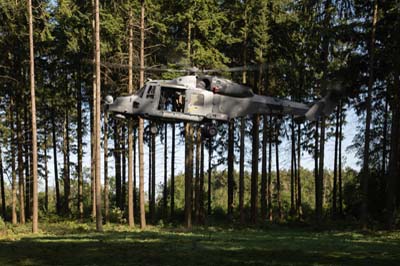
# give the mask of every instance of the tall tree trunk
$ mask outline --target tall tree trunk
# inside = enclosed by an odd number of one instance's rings
[[[386,176],[386,172],[387,156],[387,137],[388,127],[389,101],[389,95],[388,88],[386,88],[385,97],[385,107],[384,120],[383,131],[382,150],[382,165],[381,172],[383,176]]]
[[[137,118],[139,119],[138,132],[139,157],[139,186],[140,208],[140,226],[142,230],[146,227],[145,210],[145,206],[144,183],[144,150],[143,135],[144,127],[142,118]],[[144,22],[145,16],[145,0],[141,0],[141,6],[140,29],[140,70],[139,74],[140,88],[142,88],[144,84],[144,41],[145,37],[144,34],[145,26]]]
[[[138,202],[137,185],[137,175],[136,171],[137,159],[137,151],[136,146],[137,146],[136,142],[137,138],[137,132],[135,127],[133,130],[133,210],[134,208],[133,214],[138,213]]]
[[[204,224],[204,142],[202,139],[201,144],[200,163],[200,186],[199,190],[200,206],[200,223],[203,224]]]
[[[272,145],[273,139],[272,141],[273,127],[272,116],[270,116],[269,119],[269,126],[268,124],[269,130],[268,136],[269,146],[269,151],[268,160],[269,158],[268,167],[268,188],[267,192],[268,202],[268,217],[269,221],[273,221],[273,214],[272,195]]]
[[[25,168],[25,185],[22,186],[25,188],[25,216],[31,217],[32,192],[31,194],[32,183],[32,179],[30,170],[31,156],[32,155],[31,150],[31,141],[29,120],[28,113],[28,108],[29,104],[28,99],[24,97],[25,98],[24,113],[24,128],[25,134],[24,138],[25,138],[24,142]],[[17,119],[18,121],[18,116]]]
[[[298,136],[297,143],[298,141],[297,158],[298,161],[297,166],[297,186],[298,190],[297,197],[297,214],[299,219],[301,219],[302,215],[302,195],[301,176],[301,131],[301,127],[299,123],[298,126]]]
[[[21,124],[20,109],[20,102],[22,97],[17,100],[16,121],[17,119],[17,155],[18,169],[18,173],[19,181],[18,179],[19,193],[19,202],[20,206],[19,211],[19,219],[21,224],[25,224],[25,195],[24,170],[23,153],[22,149],[23,135]],[[27,214],[29,215],[29,211]],[[28,202],[29,204],[29,199]]]
[[[186,228],[192,228],[192,194],[193,196],[192,190],[193,168],[193,128],[190,123],[186,123],[185,126],[185,224],[184,222]]]
[[[332,202],[332,214],[334,219],[336,218],[337,214],[337,174],[338,170],[337,169],[338,153],[338,149],[339,131],[339,124],[340,108],[338,105],[336,112],[336,117],[335,136],[335,142],[334,159],[334,163],[333,190],[332,197],[333,195]]]
[[[342,218],[343,214],[343,202],[342,183],[342,137],[343,115],[343,111],[342,100],[339,105],[340,112],[339,129],[339,138],[338,157],[338,171],[339,169],[338,176],[339,196],[339,212]]]
[[[122,187],[121,176],[121,157],[120,136],[120,131],[119,122],[115,120],[114,125],[114,153],[115,171],[116,201],[116,206],[121,209],[121,191]]]
[[[320,135],[319,160],[318,173],[318,177],[316,181],[317,198],[316,199],[316,208],[317,220],[318,224],[320,224],[322,220],[324,196],[324,160],[325,138],[325,123],[326,119],[324,115],[321,118],[321,127],[320,125],[321,131]]]
[[[96,183],[95,185],[96,177],[96,134],[96,126],[97,128],[96,119],[96,96],[97,92],[96,87],[97,83],[96,76],[96,60],[97,56],[96,51],[96,8],[96,0],[92,0],[92,10],[93,14],[92,19],[92,36],[93,58],[93,73],[92,86],[93,86],[91,106],[91,191],[92,213],[91,215],[94,222],[96,215]]]
[[[64,180],[64,213],[68,215],[70,211],[69,207],[70,193],[70,173],[69,166],[70,168],[69,151],[69,116],[68,107],[66,110],[64,122],[63,146],[64,162],[63,176]]]
[[[78,215],[80,220],[82,221],[84,217],[83,200],[83,143],[83,131],[82,118],[83,120],[82,113],[82,107],[81,74],[80,69],[79,69],[76,88],[77,94],[77,141],[78,145],[77,150],[77,168],[78,190]]]
[[[369,167],[370,151],[370,142],[371,112],[371,101],[372,93],[374,82],[374,74],[375,40],[376,26],[377,22],[378,10],[378,1],[376,0],[374,2],[372,23],[371,30],[371,35],[369,51],[369,73],[368,88],[366,102],[366,112],[365,137],[363,159],[362,175],[361,184],[362,197],[361,210],[361,223],[363,229],[367,229],[368,217],[368,184],[370,173]]]
[[[174,216],[175,200],[175,124],[173,123],[170,125],[172,126],[171,147],[172,148],[171,155],[171,218],[175,217]]]
[[[58,174],[58,169],[57,150],[57,141],[56,132],[55,115],[53,115],[51,119],[52,121],[52,142],[53,150],[54,176],[55,185],[56,199],[56,212],[59,216],[61,212],[61,203],[60,192]],[[53,105],[53,112],[57,111],[55,109]]]
[[[96,157],[95,164],[96,172],[95,176],[96,192],[96,227],[97,231],[102,231],[102,215],[101,192],[100,174],[101,169],[100,156],[100,127],[101,123],[100,110],[101,96],[100,61],[100,23],[99,0],[95,0],[95,60],[96,70],[95,74],[96,78],[96,112],[95,118],[96,130],[95,139],[96,147],[95,151]]]
[[[394,72],[394,88],[393,93],[392,104],[391,104],[393,112],[392,116],[391,129],[390,156],[388,168],[388,172],[386,188],[387,193],[386,196],[386,224],[389,229],[391,229],[394,227],[396,216],[396,204],[398,204],[398,189],[399,181],[398,181],[400,169],[400,147],[398,139],[400,132],[400,69],[396,69]]]
[[[104,209],[105,223],[109,223],[109,188],[108,167],[108,112],[104,112],[104,163]]]
[[[15,134],[14,127],[15,129],[14,114],[15,110],[14,109],[14,98],[12,97],[10,101],[9,117],[10,125],[10,138],[11,160],[11,170],[12,180],[11,184],[12,192],[12,224],[15,225],[17,224],[17,211],[16,213],[17,205],[17,182],[15,164]]]
[[[295,137],[294,126],[293,115],[291,118],[291,123],[290,127],[291,131],[291,166],[290,185],[290,215],[293,215],[295,212],[295,169],[294,171],[295,165],[294,167],[295,158],[294,153],[295,155]]]
[[[49,195],[48,176],[48,167],[47,146],[47,129],[46,127],[44,134],[44,168],[45,194],[45,211],[48,212]]]
[[[319,180],[318,176],[319,170],[318,171],[319,161],[319,145],[318,147],[319,141],[319,122],[317,119],[315,122],[315,128],[314,141],[315,139],[314,148],[314,173],[315,193],[315,205],[316,219],[318,220],[318,207],[320,199],[319,200],[318,185]]]
[[[33,166],[32,170],[33,192],[33,205],[32,230],[33,234],[38,232],[38,186],[37,153],[37,143],[36,120],[36,110],[35,87],[34,64],[34,55],[33,32],[33,26],[32,5],[31,0],[28,0],[28,8],[29,32],[30,54],[30,80],[31,98],[32,134],[32,157],[33,161],[32,162]]]
[[[234,120],[230,120],[228,124],[228,178],[228,210],[228,219],[231,220],[233,219],[233,211],[234,189],[234,125]]]
[[[209,141],[209,146],[208,165],[208,181],[207,200],[207,211],[208,215],[211,215],[212,210],[211,205],[211,186],[212,168],[212,139],[210,136]]]
[[[125,125],[123,125],[121,131],[122,134],[121,139],[122,145],[120,145],[121,149],[122,157],[122,172],[121,191],[121,210],[125,210],[126,194],[126,129]]]
[[[128,123],[128,223],[130,227],[134,227],[134,208],[133,204],[134,198],[134,189],[132,180],[133,178],[133,120],[129,118]],[[128,62],[129,66],[128,73],[128,93],[131,94],[133,93],[133,67],[132,69],[133,63],[133,19],[132,6],[129,9],[129,41]]]
[[[153,214],[152,209],[153,211],[152,204],[152,147],[151,149],[152,143],[152,135],[150,132],[149,136],[148,149],[148,172],[148,195],[149,213],[149,218],[150,222],[153,222]]]
[[[198,225],[199,224],[200,216],[200,161],[201,157],[200,159],[201,150],[200,152],[201,146],[201,128],[197,126],[196,139],[196,145],[195,166],[195,201],[194,199],[195,205],[194,207],[195,221]]]
[[[156,185],[156,134],[153,133],[151,139],[152,143],[151,147],[152,151],[151,150],[152,159],[151,157],[152,163],[152,177],[151,190],[152,190],[151,197],[152,195],[151,202],[151,208],[152,218],[152,222],[155,223],[156,215],[156,193],[155,189]]]
[[[257,223],[258,191],[257,186],[258,188],[258,170],[259,148],[259,115],[253,115],[253,128],[252,133],[253,131],[252,148],[252,161],[251,184],[251,221],[253,224]]]
[[[168,152],[167,133],[168,125],[166,122],[164,125],[164,176],[163,195],[163,218],[167,218],[167,216],[168,210],[167,212],[168,204],[168,198],[167,181],[167,177],[168,157]]]
[[[244,183],[244,169],[245,149],[245,118],[241,117],[240,136],[240,149],[239,170],[239,206],[240,222],[243,224],[245,222],[244,207],[244,188],[245,190]]]
[[[262,144],[262,155],[261,186],[261,193],[260,191],[261,199],[261,218],[263,223],[266,219],[267,209],[267,186],[267,135],[268,131],[267,124],[267,116],[263,114],[263,122],[262,139],[263,137]]]
[[[275,137],[275,146],[276,166],[276,186],[277,194],[278,214],[278,218],[280,222],[283,218],[282,206],[281,197],[281,186],[280,177],[279,158],[279,143],[280,125],[278,119],[277,119],[275,123],[276,123]]]
[[[5,194],[4,174],[3,162],[2,157],[2,137],[4,136],[1,136],[0,139],[0,190],[1,194],[2,210],[2,217],[4,221],[7,221],[6,205]]]

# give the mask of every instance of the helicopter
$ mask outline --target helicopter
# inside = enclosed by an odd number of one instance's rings
[[[209,75],[192,75],[183,76],[170,80],[149,80],[135,94],[120,96],[115,99],[110,95],[106,96],[104,101],[106,111],[114,113],[116,118],[127,119],[138,117],[158,122],[193,122],[202,124],[206,136],[213,137],[218,133],[214,123],[218,121],[226,122],[235,118],[248,116],[256,114],[265,115],[290,115],[299,121],[304,120],[315,121],[320,117],[331,113],[340,99],[340,94],[338,89],[329,90],[327,95],[311,105],[283,99],[255,94],[251,88],[234,82],[228,79]]]

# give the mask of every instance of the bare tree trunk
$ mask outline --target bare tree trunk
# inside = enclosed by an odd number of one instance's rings
[[[200,223],[203,224],[204,224],[204,182],[204,142],[202,139],[201,143],[200,166],[200,186],[199,190],[200,204]]]
[[[267,209],[267,186],[267,131],[267,116],[263,114],[263,122],[262,139],[263,137],[262,144],[262,155],[261,186],[261,193],[260,191],[261,199],[261,218],[263,223],[266,219]]]
[[[12,97],[10,101],[9,118],[11,131],[10,132],[10,138],[11,160],[11,170],[12,180],[11,184],[12,190],[12,224],[15,225],[17,224],[17,214],[16,210],[17,206],[17,185],[15,163],[15,134],[14,127],[15,129],[14,114],[14,98]]]
[[[387,181],[386,188],[387,193],[386,198],[386,225],[388,229],[393,229],[395,224],[397,211],[396,210],[399,195],[396,194],[396,190],[398,187],[399,181],[398,181],[400,169],[400,147],[398,139],[400,132],[400,75],[400,69],[395,69],[394,74],[394,86],[392,102],[391,106],[393,111],[392,117],[391,128],[390,159],[389,160]]]
[[[373,19],[371,27],[371,35],[369,51],[369,74],[368,89],[366,101],[366,115],[365,134],[364,132],[365,137],[363,157],[363,161],[361,185],[362,196],[361,211],[361,223],[363,229],[367,229],[368,217],[368,184],[370,173],[369,164],[370,154],[370,140],[371,114],[371,101],[372,93],[374,82],[374,74],[375,40],[376,26],[377,22],[378,10],[378,1],[376,0],[374,2],[373,15]]]
[[[24,130],[25,132],[24,141],[25,171],[25,184],[23,185],[25,192],[25,216],[31,217],[32,194],[32,179],[31,175],[30,168],[32,168],[30,163],[32,154],[30,148],[31,150],[31,143],[30,128],[28,114],[28,109],[29,103],[27,98],[25,99],[24,114]]]
[[[295,176],[294,165],[295,157],[294,159],[295,149],[295,139],[294,126],[293,115],[291,118],[290,130],[291,128],[291,162],[290,189],[290,215],[293,215],[295,212],[295,186],[294,182]]]
[[[324,159],[325,137],[325,123],[326,119],[324,115],[321,118],[321,130],[320,139],[319,156],[318,177],[316,181],[316,187],[317,193],[316,206],[317,222],[321,224],[323,211],[324,193]]]
[[[76,89],[77,91],[77,140],[78,144],[77,151],[77,167],[78,189],[78,215],[80,220],[82,221],[84,217],[83,200],[83,161],[82,163],[83,157],[83,141],[82,108],[82,104],[81,77],[80,68],[79,70]]]
[[[258,170],[259,148],[259,115],[253,115],[253,128],[252,133],[253,131],[252,148],[252,161],[251,184],[251,221],[254,225],[255,224],[257,223],[258,191],[257,186],[258,188]]]
[[[382,150],[382,165],[381,172],[383,176],[386,176],[386,172],[387,156],[387,143],[388,145],[387,138],[388,127],[389,101],[389,97],[388,88],[386,88],[385,103],[384,123],[383,130]]]
[[[115,182],[116,194],[115,192],[116,198],[115,197],[116,202],[116,207],[121,209],[121,180],[121,158],[120,131],[119,122],[115,120],[114,125],[114,148],[115,176]]]
[[[6,205],[5,194],[4,174],[3,162],[2,157],[2,137],[4,136],[1,136],[0,139],[0,187],[2,206],[2,216],[4,221],[7,221]]]
[[[163,218],[167,218],[168,210],[167,212],[168,205],[167,181],[167,168],[168,160],[167,155],[168,157],[168,152],[167,133],[168,125],[169,124],[165,123],[164,128],[164,176],[163,195]]]
[[[134,120],[130,119],[128,121],[128,221],[129,227],[134,227],[134,208],[133,203],[134,197],[133,192],[134,194],[133,179],[133,121]],[[132,69],[133,63],[133,16],[132,9],[130,6],[129,11],[129,40],[128,63],[129,67],[128,72],[128,93],[131,94],[133,93],[133,67]]]
[[[100,35],[99,0],[95,0],[95,46],[95,50],[96,58],[95,56],[96,74],[96,109],[95,122],[96,126],[95,151],[96,157],[95,164],[96,172],[95,170],[96,198],[96,227],[97,231],[103,231],[102,222],[102,215],[101,192],[100,174],[101,169],[100,156],[100,127],[101,123],[100,108],[101,98],[100,61]]]
[[[143,135],[144,127],[142,118],[139,118],[138,134],[139,156],[139,186],[140,208],[140,226],[142,230],[146,227],[145,210],[145,206],[144,183],[144,150]],[[143,87],[144,83],[144,38],[145,38],[144,34],[145,26],[144,22],[145,14],[145,0],[141,0],[141,7],[140,30],[140,87]]]
[[[45,188],[45,211],[48,212],[49,193],[48,178],[48,166],[47,147],[47,129],[46,127],[44,134],[44,170]]]
[[[52,118],[52,142],[53,150],[54,176],[56,195],[56,212],[59,216],[60,215],[61,209],[61,205],[60,192],[58,176],[58,171],[57,152],[57,143],[56,132],[55,115],[53,115]],[[55,112],[55,109],[53,105],[54,110],[52,111]]]
[[[192,189],[193,169],[193,130],[192,126],[187,122],[185,125],[185,227],[190,229],[192,226]]]
[[[228,124],[228,178],[228,207],[228,219],[231,220],[233,219],[233,211],[234,189],[234,125],[234,120],[230,120]]]
[[[333,195],[332,202],[332,214],[334,219],[336,218],[337,214],[337,175],[338,171],[337,169],[338,153],[338,149],[339,129],[339,123],[340,109],[339,105],[337,108],[336,115],[335,138],[335,144],[334,159],[334,163],[333,190],[332,197]]]
[[[109,223],[109,188],[108,167],[108,112],[104,112],[104,209],[105,223]]]
[[[137,140],[136,130],[134,127],[133,134],[133,210],[134,208],[133,214],[138,213],[138,196],[136,188],[137,186],[137,176],[136,172],[137,158],[136,140]]]
[[[70,183],[69,162],[69,116],[68,109],[67,107],[64,120],[63,139],[63,147],[64,167],[63,171],[64,187],[64,214],[68,214],[70,210],[69,208],[70,188]]]
[[[276,121],[275,141],[275,146],[276,166],[276,186],[277,194],[278,214],[278,218],[280,222],[283,218],[282,208],[281,195],[281,186],[280,177],[279,158],[279,141],[280,127],[278,119]]]
[[[197,126],[196,139],[196,150],[195,163],[196,161],[195,168],[195,207],[194,205],[195,211],[194,210],[195,217],[195,222],[198,224],[200,221],[200,161],[201,157],[200,159],[201,150],[200,152],[201,140],[201,128]]]
[[[244,207],[244,167],[245,147],[245,118],[241,117],[240,138],[240,144],[239,175],[239,204],[240,222],[243,224],[245,222]],[[245,78],[245,73],[244,76]]]
[[[210,136],[209,141],[209,146],[208,171],[208,178],[207,203],[207,211],[208,215],[211,215],[212,210],[211,205],[211,186],[212,168],[212,139]]]
[[[91,190],[92,212],[91,216],[94,221],[96,214],[96,183],[95,185],[96,177],[96,135],[96,126],[97,128],[96,119],[96,96],[97,92],[96,87],[97,83],[96,76],[96,21],[95,17],[96,9],[96,4],[95,0],[92,0],[92,10],[93,14],[92,19],[92,36],[93,58],[93,78],[92,82],[93,89],[92,93],[91,110]]]
[[[151,146],[152,144],[151,137],[152,139],[152,135],[151,132],[149,136],[148,149],[148,195],[149,213],[149,217],[151,223],[152,221],[152,215],[153,217],[152,210],[152,169],[152,150]]]
[[[269,157],[268,168],[268,189],[267,193],[268,199],[268,215],[269,221],[273,221],[273,214],[272,195],[272,140],[273,127],[272,118],[270,115],[269,120],[269,132],[268,136],[269,146],[269,152],[268,159]]]
[[[17,155],[18,169],[18,173],[19,181],[18,179],[19,193],[19,219],[21,224],[25,224],[25,196],[24,169],[24,164],[22,154],[23,153],[22,148],[22,144],[23,140],[21,123],[20,112],[20,106],[19,101],[20,103],[22,96],[21,98],[17,100],[16,121],[17,119]],[[29,199],[28,202],[29,204]],[[29,216],[29,211],[28,214]]]
[[[338,158],[338,166],[339,170],[338,175],[339,197],[339,212],[342,217],[343,215],[343,203],[342,184],[342,140],[343,136],[342,136],[343,116],[343,108],[342,103],[341,101],[339,105],[340,111],[339,130],[339,139]]]
[[[156,185],[156,146],[156,134],[152,134],[152,139],[151,137],[152,145],[151,144],[152,153],[151,151],[152,159],[151,157],[152,162],[152,166],[151,164],[152,170],[152,175],[151,192],[152,190],[151,197],[151,211],[152,215],[151,219],[153,223],[155,223],[156,215],[156,193],[155,189]]]
[[[172,127],[172,134],[171,139],[172,137],[171,146],[172,149],[171,154],[171,215],[172,219],[174,217],[175,199],[175,125],[173,122]]]
[[[32,161],[33,166],[32,170],[33,186],[33,202],[32,233],[38,233],[38,184],[37,161],[37,143],[36,120],[36,110],[35,87],[34,64],[34,55],[33,32],[33,26],[32,5],[31,0],[28,0],[29,33],[30,51],[30,77],[31,99],[32,131],[32,145],[33,163]]]
[[[121,210],[125,211],[126,195],[126,129],[125,125],[122,125],[121,133],[122,133],[121,139],[122,145],[120,145],[121,149],[122,157],[122,172],[121,199]]]
[[[298,187],[297,202],[297,214],[299,219],[301,219],[303,213],[302,212],[302,197],[301,174],[301,131],[301,127],[299,123],[298,126],[298,141],[297,139],[298,144],[298,148],[297,153],[298,153],[297,158],[298,161],[297,166],[297,183]]]

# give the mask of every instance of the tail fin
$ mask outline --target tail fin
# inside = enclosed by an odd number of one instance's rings
[[[316,121],[319,118],[324,115],[330,115],[338,104],[341,97],[341,94],[340,89],[334,89],[329,91],[327,95],[317,102],[311,106],[311,108],[306,112],[305,116],[308,120],[312,121]]]

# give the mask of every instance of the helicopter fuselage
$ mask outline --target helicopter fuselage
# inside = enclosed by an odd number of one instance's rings
[[[174,122],[178,121],[195,122],[200,123],[210,121],[228,121],[235,118],[256,114],[262,114],[281,115],[288,114],[297,117],[304,117],[306,113],[310,108],[306,104],[265,96],[255,94],[247,87],[222,78],[210,77],[200,79],[196,76],[184,76],[173,80],[162,80],[148,81],[144,87],[139,90],[136,94],[116,97],[115,101],[109,96],[106,97],[107,110],[116,114],[120,117],[141,117],[152,120],[169,121]]]

